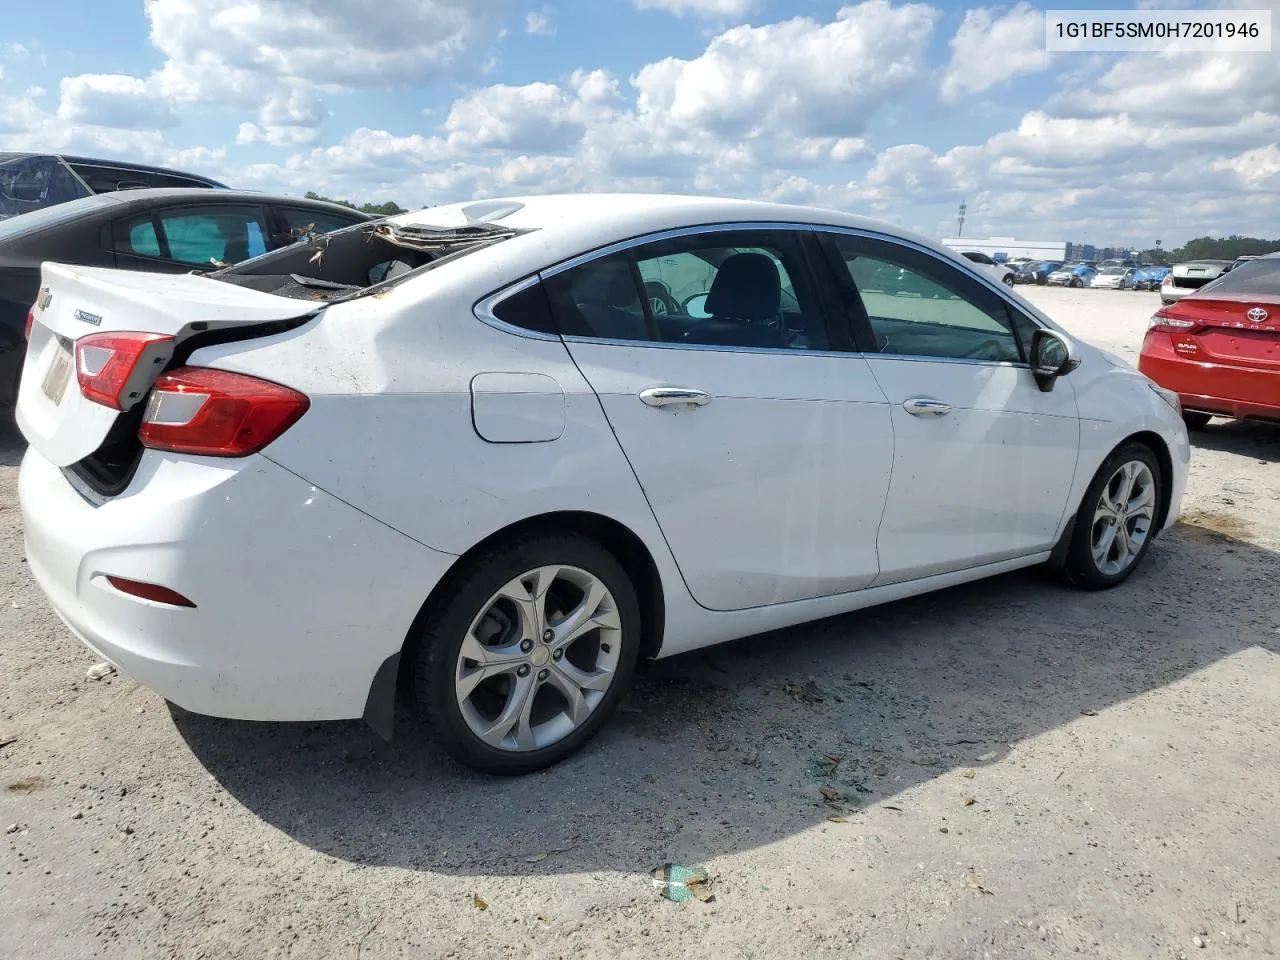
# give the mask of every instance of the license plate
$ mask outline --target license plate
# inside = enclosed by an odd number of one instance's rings
[[[56,404],[60,404],[66,390],[70,377],[73,365],[73,360],[71,352],[65,345],[59,344],[58,349],[43,380],[42,389],[45,395]]]

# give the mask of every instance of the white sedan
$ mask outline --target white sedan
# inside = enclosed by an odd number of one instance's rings
[[[158,275],[45,264],[16,415],[29,444],[19,479],[29,567],[58,613],[91,650],[184,708],[217,716],[277,721],[362,718],[388,736],[398,688],[424,712],[441,744],[462,762],[498,774],[531,771],[570,755],[607,722],[640,659],[661,657],[1034,565],[1051,564],[1085,588],[1111,587],[1128,577],[1178,513],[1190,453],[1176,398],[1108,354],[1077,341],[964,257],[880,223],[812,208],[704,198],[592,195],[484,201],[434,208],[329,234],[209,275]]]

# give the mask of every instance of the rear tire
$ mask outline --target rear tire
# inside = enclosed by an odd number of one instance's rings
[[[1203,430],[1209,423],[1212,418],[1210,414],[1197,411],[1183,411],[1182,418],[1189,431],[1196,431]]]
[[[1146,444],[1129,442],[1114,451],[1100,467],[1082,499],[1064,568],[1069,579],[1078,586],[1088,589],[1107,589],[1122,583],[1136,570],[1145,557],[1156,534],[1156,520],[1162,500],[1164,479],[1158,458]]]
[[[411,664],[411,690],[439,745],[457,761],[476,770],[499,775],[520,775],[553,765],[578,750],[607,723],[632,678],[641,643],[641,618],[638,594],[624,568],[612,554],[588,538],[573,533],[543,532],[528,534],[486,550],[453,573],[421,626]]]

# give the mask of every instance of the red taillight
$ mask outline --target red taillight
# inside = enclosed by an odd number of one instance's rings
[[[285,386],[242,374],[208,368],[184,367],[157,378],[148,402],[139,436],[144,446],[166,451],[221,457],[238,457],[257,452],[275,440],[309,409],[309,400],[305,395]]]
[[[113,587],[123,593],[151,601],[178,607],[195,608],[196,604],[185,596],[164,586],[108,575],[106,579]]]
[[[24,339],[28,342],[30,341],[31,333],[34,324],[35,314],[35,306],[33,305],[29,310],[26,318],[24,332]]]
[[[1149,330],[1156,330],[1168,332],[1189,332],[1201,325],[1198,321],[1185,319],[1173,316],[1166,310],[1160,309],[1149,320]]]
[[[1170,273],[1165,275],[1162,281],[1161,285],[1164,287],[1172,287],[1174,284],[1174,279],[1172,273]]]
[[[83,396],[87,399],[116,410],[127,410],[144,395],[151,379],[151,370],[166,362],[172,351],[174,337],[151,333],[126,331],[94,334],[80,338],[75,345],[77,379]]]

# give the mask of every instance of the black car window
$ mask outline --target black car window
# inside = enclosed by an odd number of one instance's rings
[[[652,340],[651,330],[634,276],[628,254],[619,254],[596,259],[546,278],[545,286],[557,327],[562,335],[615,340]]]
[[[211,266],[234,264],[267,252],[267,231],[263,212],[259,207],[214,206],[173,208],[116,222],[112,231],[113,246],[118,254],[161,258],[195,266]]]
[[[894,242],[837,234],[833,241],[852,280],[869,323],[876,352],[893,355],[1012,362],[1022,362],[1024,353],[1011,313],[1001,298],[958,269],[927,253]]]

